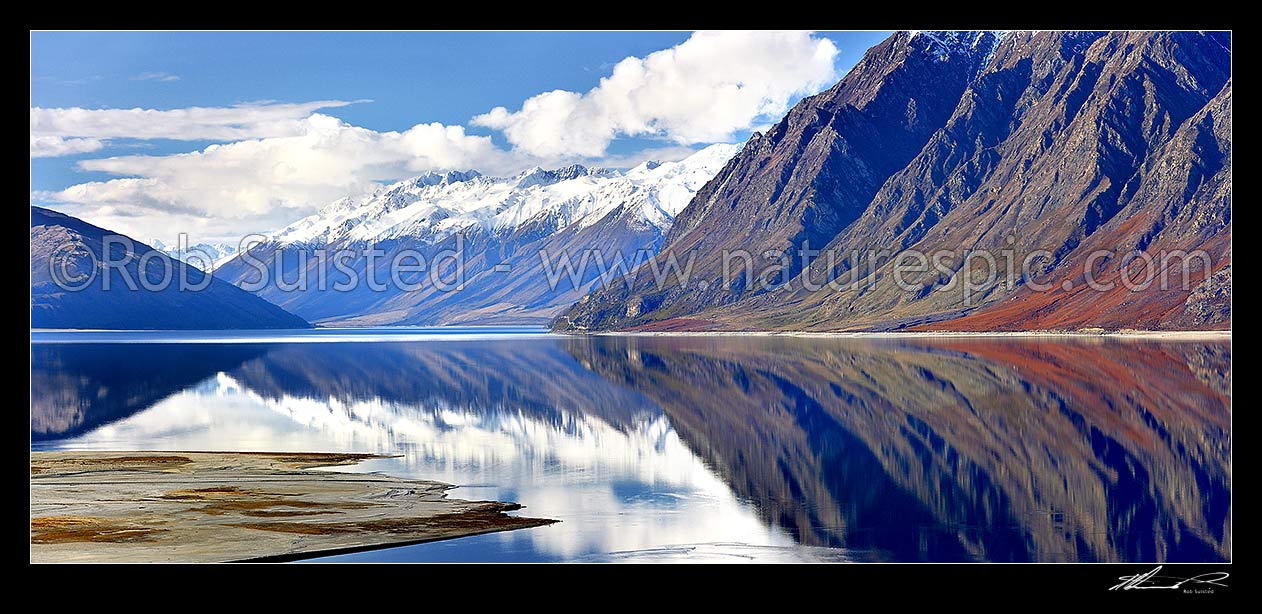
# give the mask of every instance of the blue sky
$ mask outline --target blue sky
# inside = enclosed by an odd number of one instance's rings
[[[217,237],[249,230],[269,230],[305,215],[336,195],[432,168],[482,166],[493,173],[574,161],[622,166],[650,157],[677,158],[711,142],[744,140],[752,129],[774,122],[794,102],[831,84],[889,32],[824,32],[774,38],[759,34],[722,33],[707,38],[687,32],[289,32],[37,32],[31,33],[32,201],[154,237],[177,226]],[[272,173],[229,173],[232,168],[308,160],[319,177],[339,176],[311,189],[296,175],[291,186]],[[625,57],[648,59],[622,74],[617,85],[593,91]],[[95,110],[153,109],[172,114],[73,113],[75,108]],[[334,125],[306,121],[312,114],[341,120]],[[740,80],[746,93],[728,96],[732,79]],[[291,107],[316,101],[338,101],[333,106]],[[696,106],[710,97],[713,88],[714,111]],[[415,125],[442,125],[409,132]]]

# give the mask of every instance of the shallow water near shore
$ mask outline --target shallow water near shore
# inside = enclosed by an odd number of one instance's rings
[[[233,333],[32,332],[32,449],[360,452],[397,454],[352,469],[457,484],[450,497],[521,502],[523,515],[560,519],[555,525],[322,559],[330,561],[1134,561],[1222,561],[1231,559],[1231,343],[1229,339],[888,337],[864,338],[701,336],[552,336],[530,328],[368,329]]]

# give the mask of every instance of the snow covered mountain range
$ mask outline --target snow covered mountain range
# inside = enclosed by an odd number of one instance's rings
[[[563,251],[575,265],[585,256],[611,263],[622,257],[629,263],[639,250],[655,253],[676,215],[706,183],[739,151],[741,145],[715,144],[676,162],[647,162],[626,171],[571,166],[554,170],[534,168],[510,177],[489,177],[474,171],[431,173],[383,187],[364,197],[341,199],[277,232],[249,250],[250,262],[239,256],[217,265],[215,275],[242,286],[260,281],[259,263],[265,263],[270,282],[257,292],[265,298],[311,320],[361,325],[487,323],[544,323],[590,290],[602,267],[590,266],[577,280],[566,277],[554,288],[549,286],[543,255],[548,253],[551,267]],[[321,266],[336,282],[347,278],[316,259],[318,251],[350,250],[355,255],[345,261],[361,277],[369,267],[362,253],[367,247],[385,251],[378,264],[404,250],[416,250],[429,260],[450,249],[463,251],[465,289],[448,293],[429,286],[406,292],[386,282],[387,290],[371,290],[365,283],[346,291],[320,290],[311,282],[306,289],[284,289],[276,283],[277,271],[290,284],[305,272],[313,280]],[[387,282],[389,273],[379,268],[378,279]],[[450,271],[442,279],[455,279]]]
[[[155,249],[161,251],[171,257],[204,270],[208,268],[215,268],[233,258],[238,250],[238,245],[228,242],[198,243],[182,249],[178,246],[169,246],[157,239],[149,239],[148,244]]]
[[[499,234],[546,220],[559,229],[574,225],[589,226],[617,207],[632,210],[644,223],[662,229],[668,228],[674,215],[687,205],[693,194],[739,150],[739,145],[713,145],[679,162],[647,162],[624,172],[575,165],[555,170],[532,168],[509,178],[487,177],[476,171],[429,173],[381,188],[366,197],[342,199],[272,235],[277,243],[315,246],[349,242],[376,242],[407,237],[433,242],[457,232],[476,229]]]

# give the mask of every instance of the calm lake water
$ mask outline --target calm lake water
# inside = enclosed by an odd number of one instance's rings
[[[457,484],[451,497],[521,502],[524,514],[562,520],[552,526],[320,559],[326,561],[1222,561],[1231,559],[1231,342],[1134,342],[1116,339],[817,339],[750,337],[561,337],[524,328],[331,330],[290,333],[32,333],[31,448],[46,449],[156,450],[345,451],[398,454],[354,468]]]

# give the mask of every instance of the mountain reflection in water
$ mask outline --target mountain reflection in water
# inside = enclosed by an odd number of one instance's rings
[[[453,497],[518,500],[534,515],[562,519],[558,525],[471,539],[527,554],[526,560],[638,560],[662,553],[713,552],[753,559],[941,561],[1230,561],[1230,342],[994,339],[885,340],[713,337],[510,337],[467,341],[269,344],[127,345],[36,344],[32,349],[32,448],[353,450],[402,454],[362,468],[460,484]],[[389,556],[426,560],[441,548],[436,544],[400,549]]]

